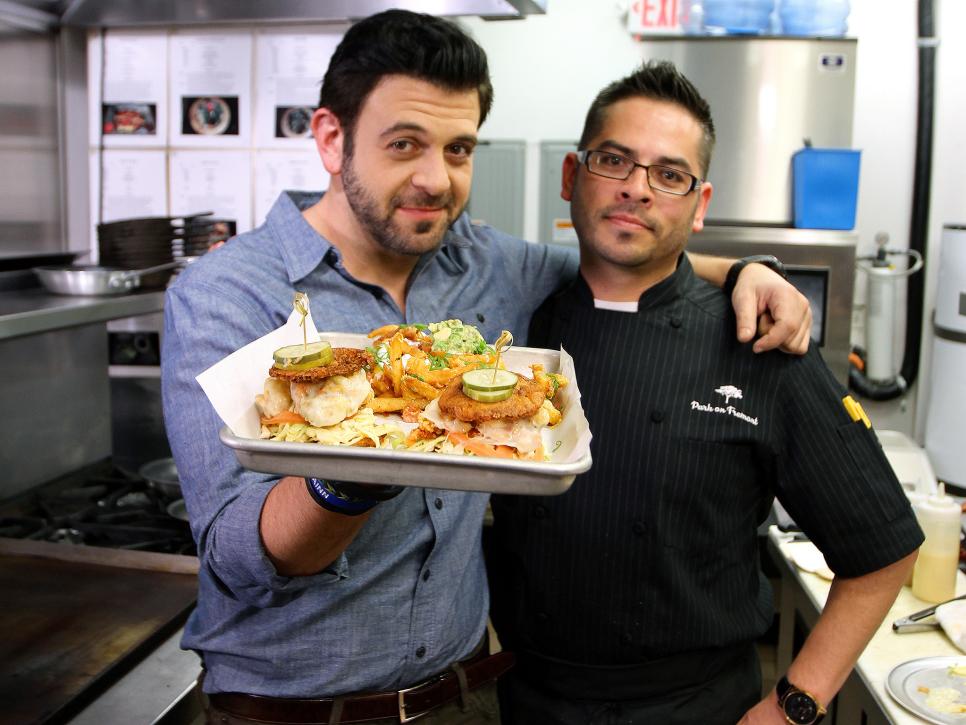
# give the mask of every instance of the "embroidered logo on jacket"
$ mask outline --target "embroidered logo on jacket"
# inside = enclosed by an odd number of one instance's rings
[[[713,391],[725,398],[724,406],[719,405],[712,403],[702,403],[695,400],[691,402],[691,409],[703,412],[717,414],[729,415],[755,426],[758,426],[758,418],[749,415],[735,408],[730,402],[732,399],[739,400],[743,399],[743,391],[733,385],[722,385]]]

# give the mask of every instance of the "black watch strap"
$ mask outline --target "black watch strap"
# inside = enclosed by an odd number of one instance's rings
[[[740,274],[748,264],[755,263],[762,264],[778,274],[783,278],[787,279],[787,274],[784,266],[778,258],[773,255],[753,255],[741,258],[734,262],[727,273],[723,287],[724,292],[731,296]]]
[[[827,711],[815,696],[789,682],[787,676],[783,675],[776,684],[776,691],[778,704],[787,722],[793,725],[814,725],[822,721]]]

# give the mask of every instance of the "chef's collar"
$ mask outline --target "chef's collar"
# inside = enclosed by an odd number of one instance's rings
[[[644,291],[638,301],[638,311],[656,308],[670,303],[682,296],[692,282],[694,274],[693,269],[686,254],[682,252],[678,259],[677,266],[672,274]],[[589,286],[581,273],[575,282],[575,291],[577,297],[581,302],[594,307],[594,296]]]
[[[341,259],[341,253],[332,243],[314,229],[302,215],[302,211],[317,203],[325,192],[286,191],[281,193],[267,216],[268,228],[274,233],[285,265],[290,283],[295,284],[313,272],[324,261],[334,267]],[[466,247],[472,242],[449,228],[445,234],[440,248],[434,249],[421,257],[414,271],[422,268],[442,250],[459,274],[465,271],[459,260],[460,255],[450,254],[449,247]]]

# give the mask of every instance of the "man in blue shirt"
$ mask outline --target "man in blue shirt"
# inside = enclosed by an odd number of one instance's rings
[[[217,438],[221,423],[194,377],[233,351],[281,325],[289,316],[294,290],[307,292],[319,328],[362,333],[386,323],[462,318],[492,340],[506,327],[523,343],[531,314],[552,291],[576,274],[577,255],[561,248],[529,244],[489,228],[472,225],[463,211],[470,189],[473,147],[492,98],[484,51],[450,22],[401,11],[389,11],[351,27],[331,60],[312,125],[320,157],[332,179],[328,193],[281,195],[262,225],[185,269],[166,296],[162,374],[165,420],[201,560],[198,605],[187,624],[182,646],[199,651],[205,666],[204,690],[211,696],[211,721],[392,722],[432,709],[422,722],[498,722],[493,680],[508,664],[482,650],[489,597],[479,542],[486,494],[412,488],[401,490],[367,489],[372,508],[360,515],[316,503],[303,478],[277,477],[244,470]],[[768,270],[755,264],[741,275],[742,335],[751,338],[758,301],[768,305],[778,323],[757,345],[800,344],[809,327],[807,306],[793,289]],[[730,262],[706,258],[704,272],[720,282]]]

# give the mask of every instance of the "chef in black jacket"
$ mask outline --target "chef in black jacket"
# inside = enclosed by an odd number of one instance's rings
[[[560,497],[494,497],[494,554],[490,562],[494,620],[504,646],[516,652],[519,665],[503,684],[504,718],[510,723],[640,723],[816,723],[887,612],[913,564],[923,534],[871,428],[829,372],[814,345],[804,357],[756,352],[734,338],[735,321],[727,295],[696,278],[683,252],[690,233],[700,231],[713,191],[706,178],[715,135],[709,107],[690,82],[669,63],[652,63],[602,90],[589,111],[579,149],[564,161],[562,197],[569,201],[581,251],[580,278],[568,289],[549,299],[532,319],[531,345],[566,349],[573,357],[592,434],[593,468]],[[763,698],[755,642],[772,623],[772,594],[758,563],[757,530],[776,496],[824,554],[836,576],[822,616],[776,689]]]

